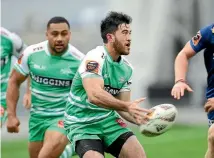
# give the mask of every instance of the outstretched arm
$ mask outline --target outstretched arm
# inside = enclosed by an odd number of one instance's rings
[[[172,89],[171,94],[175,99],[180,99],[181,96],[184,96],[184,91],[187,90],[190,92],[192,92],[193,91],[187,83],[186,78],[187,71],[188,69],[188,65],[189,59],[193,57],[195,55],[195,51],[192,48],[190,44],[190,42],[188,42],[181,51],[180,51],[175,60],[175,66],[174,64],[175,74],[175,84]]]

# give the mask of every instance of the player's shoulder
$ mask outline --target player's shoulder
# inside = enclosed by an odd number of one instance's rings
[[[204,35],[209,34],[207,35],[212,34],[214,34],[214,22],[213,24],[207,25],[203,27],[200,29],[200,33],[202,33]]]
[[[90,58],[103,59],[105,58],[106,54],[106,53],[103,46],[98,46],[88,52],[86,55],[86,57]]]
[[[38,52],[44,51],[46,49],[47,45],[48,42],[46,41],[45,41],[35,44],[30,45],[27,47],[26,48],[24,51],[24,54],[28,54],[28,55]]]
[[[3,27],[0,27],[0,34],[3,36],[9,37],[11,33],[10,31]]]
[[[69,51],[69,54],[74,57],[78,60],[82,60],[83,59],[85,55],[75,47],[73,45],[69,44],[69,49],[68,47]]]
[[[132,70],[134,69],[132,65],[128,60],[128,59],[123,56],[121,56],[122,59],[124,64]]]

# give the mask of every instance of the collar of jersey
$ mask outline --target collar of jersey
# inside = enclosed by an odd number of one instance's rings
[[[68,51],[70,46],[71,45],[68,45],[68,49],[67,50],[64,54],[60,56],[56,56],[52,55],[51,54],[48,48],[48,40],[47,42],[45,51],[47,55],[55,58],[60,58],[66,56],[68,56],[66,55],[70,52]]]
[[[119,62],[117,62],[113,61],[113,60],[106,47],[107,46],[103,46],[107,56],[107,60],[111,62],[111,63],[115,65],[119,65],[123,63],[123,59],[121,55],[121,58]]]

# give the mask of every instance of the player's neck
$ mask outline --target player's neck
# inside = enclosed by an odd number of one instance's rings
[[[120,56],[115,50],[112,46],[109,45],[111,44],[105,44],[105,46],[109,54],[112,58],[113,61],[117,62]]]

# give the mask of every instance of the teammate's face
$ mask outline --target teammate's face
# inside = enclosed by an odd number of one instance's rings
[[[128,55],[130,53],[131,39],[131,29],[129,24],[122,24],[118,26],[118,30],[115,33],[115,39],[113,43],[113,46],[115,50],[116,51],[121,55]]]
[[[48,41],[51,49],[56,53],[61,53],[65,51],[67,49],[70,38],[71,35],[70,30],[67,24],[65,23],[51,23],[49,27],[46,34],[47,38]]]

